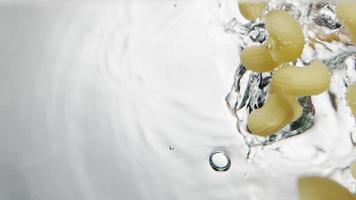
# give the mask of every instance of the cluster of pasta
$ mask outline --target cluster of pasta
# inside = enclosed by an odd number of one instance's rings
[[[290,122],[299,118],[302,113],[302,109],[297,100],[297,96],[308,96],[320,94],[328,89],[330,82],[330,76],[328,68],[319,60],[312,62],[309,66],[299,67],[288,64],[300,57],[304,48],[304,35],[301,27],[297,20],[284,11],[280,10],[273,10],[264,16],[265,25],[269,35],[266,43],[260,46],[254,46],[244,49],[241,54],[241,63],[248,69],[255,72],[273,72],[272,82],[267,101],[263,107],[251,113],[248,118],[248,128],[254,134],[261,136],[268,136],[278,131]],[[344,187],[331,179],[320,177],[303,177],[299,179],[299,196],[301,200],[355,200],[355,196]],[[341,22],[349,33],[352,43],[356,44],[356,2],[351,0],[339,0],[336,6],[336,13]],[[248,20],[255,20],[260,17],[266,7],[266,0],[245,1],[239,2],[240,13]],[[354,116],[356,116],[356,84],[352,84],[347,90],[346,99],[349,106]],[[351,175],[356,179],[356,160],[350,166]]]
[[[267,41],[263,45],[249,47],[243,50],[240,56],[242,64],[249,70],[260,73],[273,71],[272,82],[267,101],[263,107],[252,112],[248,118],[248,128],[253,134],[261,136],[268,136],[275,133],[291,122],[299,118],[302,113],[302,109],[296,97],[303,96],[308,96],[320,94],[328,89],[330,82],[330,76],[328,68],[322,62],[317,60],[305,67],[299,67],[288,64],[290,62],[295,60],[301,56],[304,48],[304,36],[302,28],[298,21],[286,12],[282,10],[274,10],[267,13],[264,18],[266,29],[269,34]],[[266,6],[266,2],[258,1],[242,1],[239,5],[242,15],[247,19],[254,20],[260,16]]]
[[[293,66],[287,63],[295,60],[302,54],[304,46],[304,35],[301,27],[297,20],[284,11],[280,10],[273,10],[263,17],[269,36],[265,44],[258,46],[254,46],[244,49],[241,55],[241,63],[248,69],[255,72],[273,72],[272,82],[267,101],[263,107],[251,113],[248,119],[248,127],[252,133],[261,136],[267,136],[276,132],[292,121],[296,120],[302,114],[302,109],[297,100],[297,96],[308,96],[320,94],[328,89],[330,82],[330,76],[328,68],[320,61],[316,60],[308,66],[302,67]],[[301,200],[355,200],[356,197],[344,187],[331,179],[311,176],[313,177],[303,177],[299,179],[299,195]],[[356,44],[356,1],[350,0],[341,0],[337,2],[336,9],[337,16],[346,29],[350,36],[352,43]],[[255,20],[260,17],[266,7],[266,0],[245,0],[239,3],[240,12],[247,20]],[[354,116],[356,116],[356,82],[347,89],[346,99]],[[356,179],[356,160],[350,166],[351,175]]]

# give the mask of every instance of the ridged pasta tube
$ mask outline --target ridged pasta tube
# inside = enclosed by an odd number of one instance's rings
[[[276,94],[270,94],[264,106],[263,107],[252,112],[248,117],[248,127],[251,132],[256,135],[263,136],[268,136],[273,134],[280,130],[285,126],[293,119],[294,115],[294,111],[293,111],[289,102],[284,96]]]
[[[352,84],[354,85],[349,86],[347,90],[347,94],[346,96],[347,102],[354,116],[356,117],[356,83]]]
[[[338,183],[330,179],[321,177],[304,177],[300,178],[298,183],[299,189],[299,196],[300,200],[355,200],[355,198],[351,192],[350,192],[344,187]]]
[[[289,62],[295,60],[300,57],[303,51],[305,42],[304,38],[304,34],[301,26],[297,20],[286,12],[282,10],[273,10],[266,15],[265,18],[266,29],[269,33],[269,37],[268,41],[272,49],[271,53],[274,60],[278,62],[283,63]]]
[[[291,122],[296,120],[302,115],[303,111],[303,109],[301,105],[300,106],[298,99],[297,101],[297,97],[289,95],[285,95],[285,97],[288,101],[290,105],[292,110],[293,110],[293,117],[291,121]]]
[[[336,13],[338,17],[341,22],[345,27],[349,33],[353,43],[356,44],[356,1],[348,0],[339,0],[339,1],[336,6]]]
[[[240,56],[241,60],[241,63],[248,69],[255,72],[266,72],[271,71],[280,65],[280,64],[273,60],[273,59],[270,52],[266,46],[253,46],[247,48],[243,50]]]
[[[330,74],[327,66],[317,59],[316,61],[312,62],[309,66],[303,67],[297,67],[289,65],[285,65],[281,67],[273,73],[272,83],[273,87],[274,87],[283,93],[290,95],[297,96],[308,96],[320,94],[328,89],[331,81],[330,78]]]
[[[301,116],[303,112],[303,108],[300,104],[297,98],[297,97],[291,95],[287,95],[280,91],[276,88],[272,87],[274,86],[272,84],[271,87],[269,91],[270,94],[276,94],[283,95],[288,101],[294,114],[292,119],[291,122],[296,120]]]
[[[238,3],[239,9],[242,16],[246,19],[252,21],[256,20],[257,18],[261,16],[262,13],[265,9],[267,5],[266,0],[239,0]]]

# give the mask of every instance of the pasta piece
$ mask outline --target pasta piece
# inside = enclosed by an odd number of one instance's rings
[[[356,44],[356,11],[355,13],[356,7],[356,1],[348,0],[340,0],[337,4],[336,9],[336,13],[341,22],[345,27],[348,31],[352,40],[353,43]]]
[[[251,21],[255,21],[262,13],[265,9],[267,5],[266,0],[239,0],[239,2],[238,4],[241,15],[246,19]]]
[[[326,65],[325,65],[320,61],[318,60],[313,62],[309,66],[303,67],[297,67],[289,65],[285,65],[280,68],[273,74],[272,81],[272,85],[276,88],[283,93],[290,95],[297,96],[308,96],[320,94],[328,89],[330,84],[330,76],[329,71]]]
[[[266,46],[253,46],[243,50],[240,56],[241,60],[241,63],[248,69],[255,72],[266,72],[271,71],[276,68],[280,64],[273,60],[269,51]]]
[[[354,116],[356,117],[356,83],[352,85],[347,89],[347,96],[346,96],[348,104],[349,105]]]
[[[290,122],[296,121],[302,114],[303,113],[303,109],[301,105],[300,106],[298,99],[297,101],[297,97],[289,95],[285,95],[285,96],[288,101],[290,105],[292,110],[293,110],[293,117],[291,121]]]
[[[251,132],[256,135],[263,136],[268,136],[273,134],[280,130],[285,126],[293,119],[294,113],[287,99],[283,96],[275,94],[270,94],[269,98],[263,107],[259,109],[254,111],[249,115],[248,120],[248,127]]]
[[[289,62],[295,60],[300,57],[303,51],[304,47],[304,36],[301,25],[300,26],[299,22],[286,12],[281,10],[274,10],[270,12],[265,16],[266,31],[267,30],[269,34],[269,43],[272,49],[272,56],[277,62],[284,63]]]
[[[297,99],[297,97],[291,95],[287,95],[280,91],[272,85],[272,86],[269,92],[272,94],[274,93],[276,94],[283,95],[288,101],[294,114],[292,119],[291,122],[296,120],[302,115],[303,111],[303,107],[302,107]]]
[[[355,180],[356,180],[356,161],[353,161],[350,166],[350,170],[352,175]]]
[[[355,198],[351,192],[350,192],[344,187],[338,183],[330,179],[321,177],[303,177],[299,179],[298,187],[299,185],[299,196],[300,200],[355,200]]]

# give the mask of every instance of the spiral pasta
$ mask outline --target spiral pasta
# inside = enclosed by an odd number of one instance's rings
[[[270,94],[264,106],[261,108],[252,112],[248,117],[248,127],[251,132],[256,135],[263,136],[268,136],[278,131],[288,124],[292,120],[294,116],[294,112],[288,100],[284,96],[276,94]]]
[[[336,8],[336,13],[341,22],[345,27],[348,31],[352,40],[353,43],[356,44],[356,3],[355,1],[347,0],[341,0],[337,3]]]
[[[301,26],[298,21],[286,12],[282,10],[274,10],[270,12],[265,16],[266,31],[267,30],[269,34],[269,38],[268,42],[269,42],[272,49],[271,53],[275,61],[282,63],[290,62],[298,58],[302,54],[304,47],[305,40],[304,39],[304,35]]]
[[[247,48],[243,50],[240,56],[241,60],[241,63],[248,69],[255,72],[266,72],[271,71],[276,68],[280,64],[273,60],[273,59],[267,47],[263,46],[253,46]]]
[[[355,200],[355,198],[351,192],[350,192],[344,187],[338,183],[330,179],[321,177],[303,177],[301,178],[300,178],[298,183],[299,189],[299,196],[300,200],[351,200]]]
[[[273,74],[272,83],[273,86],[283,93],[290,95],[297,96],[307,96],[316,95],[321,93],[327,90],[331,81],[330,78],[330,74],[328,69],[326,65],[325,65],[320,61],[319,60],[312,62],[309,66],[303,67],[297,67],[289,65],[285,65],[281,67]]]
[[[356,83],[348,87],[347,92],[346,98],[349,106],[350,106],[352,112],[355,117],[356,115]]]
[[[266,7],[267,5],[266,0],[244,0],[242,1],[240,0],[238,4],[241,15],[248,20],[253,21],[257,19],[262,13]]]

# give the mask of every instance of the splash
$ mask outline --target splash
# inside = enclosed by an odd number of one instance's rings
[[[285,10],[295,17],[302,25],[304,32],[306,43],[302,57],[292,64],[306,65],[317,59],[321,59],[329,68],[332,75],[332,85],[327,93],[329,97],[328,100],[333,107],[333,111],[338,115],[343,115],[347,118],[351,118],[350,113],[338,108],[339,103],[346,107],[344,100],[345,96],[344,91],[348,85],[355,81],[355,62],[356,48],[351,45],[343,27],[337,19],[335,12],[335,6],[332,2],[288,1],[269,1],[268,10],[281,9]],[[303,113],[300,118],[285,127],[280,131],[268,137],[264,138],[252,135],[247,128],[247,116],[254,110],[260,108],[264,105],[271,80],[271,73],[257,73],[247,70],[241,63],[237,68],[234,78],[234,82],[230,92],[226,98],[227,105],[232,114],[236,117],[238,132],[243,136],[248,147],[264,146],[305,133],[314,126],[317,121],[313,100],[311,96],[299,97],[299,102],[303,108]],[[245,23],[235,18],[225,25],[225,31],[236,35],[241,41],[241,50],[249,46],[260,44],[265,42],[268,36],[264,23],[258,20],[257,21]]]

